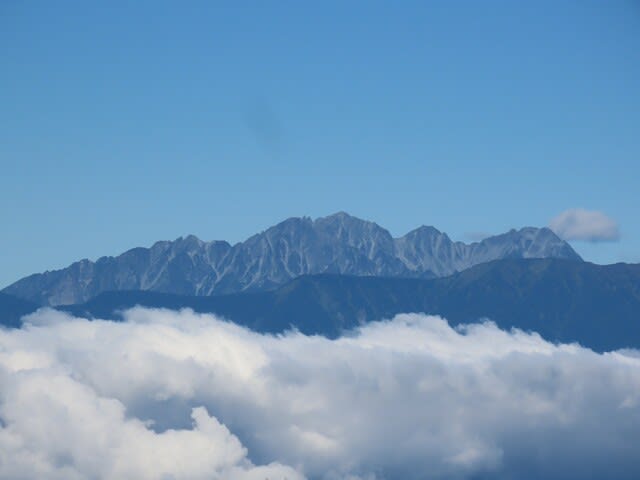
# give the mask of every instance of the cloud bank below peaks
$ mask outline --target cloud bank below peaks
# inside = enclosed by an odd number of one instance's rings
[[[418,315],[400,315],[389,321],[370,324],[336,341],[294,333],[277,337],[257,334],[209,315],[137,308],[126,312],[126,322],[89,321],[46,309],[30,316],[24,329],[0,331],[0,478],[272,479],[394,479],[535,478],[564,479],[592,477],[630,479],[640,477],[640,355],[633,351],[598,354],[575,345],[552,345],[535,334],[503,331],[488,323],[453,329],[441,318]]]

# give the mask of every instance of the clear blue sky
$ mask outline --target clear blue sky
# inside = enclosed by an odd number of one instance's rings
[[[375,221],[398,236],[421,224],[430,224],[463,241],[473,232],[495,233],[526,225],[542,226],[565,209],[579,207],[601,211],[619,223],[620,242],[572,244],[587,259],[602,263],[640,260],[640,3],[631,1],[465,2],[148,2],[0,2],[0,252],[0,286],[27,274],[62,267],[82,257],[91,259],[191,233],[205,239],[241,240],[289,216],[321,216],[340,210]]]

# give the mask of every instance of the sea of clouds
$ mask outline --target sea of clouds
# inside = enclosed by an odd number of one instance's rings
[[[261,335],[209,315],[137,308],[125,313],[126,322],[91,321],[44,309],[28,317],[22,330],[0,330],[0,478],[99,479],[212,479],[274,480],[323,479],[527,479],[640,478],[640,354],[632,350],[598,354],[576,345],[553,345],[534,334],[502,331],[490,322],[453,329],[442,318],[420,315],[399,315],[391,321],[372,323],[336,340],[291,333],[280,336]]]

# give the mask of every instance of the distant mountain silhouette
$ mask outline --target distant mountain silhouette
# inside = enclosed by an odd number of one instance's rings
[[[23,316],[33,312],[39,308],[37,304],[6,294],[0,292],[0,325],[7,327],[18,327],[22,324],[20,320]]]
[[[430,278],[447,276],[481,263],[504,258],[561,258],[580,261],[578,254],[549,229],[526,227],[470,244],[454,242],[445,234],[432,227],[421,227],[399,238],[393,238],[388,231],[372,222],[362,220],[341,212],[324,218],[291,218],[234,246],[224,241],[203,242],[194,236],[156,243],[150,248],[134,248],[117,257],[102,257],[95,262],[82,260],[64,269],[28,276],[7,287],[3,292],[44,305],[60,305],[82,303],[105,291],[136,290],[203,296],[240,292],[263,291],[276,288],[301,275],[328,273],[352,275],[409,278]]]
[[[212,312],[258,331],[275,333],[295,328],[306,334],[320,334],[333,337],[364,322],[389,318],[398,313],[419,312],[442,315],[454,325],[475,322],[488,318],[504,329],[515,327],[540,333],[547,340],[562,342],[577,342],[599,351],[630,347],[640,348],[640,264],[620,264],[601,266],[589,263],[552,259],[505,259],[482,264],[445,278],[431,280],[327,275],[302,276],[273,291],[206,297],[183,296],[141,291],[103,293],[86,303],[62,308],[75,314],[114,319],[120,318],[118,311],[137,305],[175,309],[187,307],[199,312]]]

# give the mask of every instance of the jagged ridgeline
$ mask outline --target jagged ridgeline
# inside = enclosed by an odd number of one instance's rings
[[[56,307],[80,317],[119,320],[123,319],[123,311],[136,306],[177,310],[187,308],[203,313],[212,313],[259,332],[278,333],[294,328],[305,334],[335,337],[368,321],[388,319],[399,313],[419,312],[442,315],[453,325],[479,322],[488,317],[503,329],[517,328],[541,334],[546,340],[565,343],[576,342],[598,351],[607,351],[622,348],[637,348],[640,344],[640,264],[599,265],[562,259],[502,259],[475,266],[448,277],[432,279],[390,278],[324,274],[300,276],[271,291],[210,296],[189,296],[147,291],[115,291],[102,293],[83,304]],[[20,327],[22,316],[37,309],[38,305],[0,293],[1,326]]]
[[[96,261],[82,260],[62,269],[28,276],[7,287],[3,292],[43,305],[64,305],[82,303],[105,291],[136,290],[202,296],[271,290],[301,275],[328,273],[367,276],[428,279],[447,276],[485,262],[507,258],[557,258],[581,261],[580,257],[570,246],[547,228],[525,228],[490,237],[474,243],[455,242],[434,227],[422,226],[399,238],[393,238],[389,231],[372,222],[362,220],[342,212],[314,220],[307,217],[288,219],[233,246],[225,241],[205,242],[192,235],[172,241],[159,241],[150,248],[135,248],[115,257],[102,257]]]

